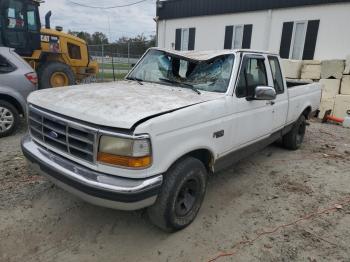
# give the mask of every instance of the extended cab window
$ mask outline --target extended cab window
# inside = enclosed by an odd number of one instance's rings
[[[80,47],[74,44],[70,43],[66,44],[68,45],[68,49],[69,57],[72,59],[81,59],[81,54]]]
[[[244,57],[243,63],[240,71],[238,84],[236,88],[236,94],[238,98],[250,97],[254,95],[257,86],[267,86],[268,84],[266,70],[264,57]]]
[[[282,74],[279,61],[277,57],[273,56],[269,56],[269,62],[271,69],[273,79],[274,87],[275,89],[277,94],[283,94],[284,92],[284,83]]]

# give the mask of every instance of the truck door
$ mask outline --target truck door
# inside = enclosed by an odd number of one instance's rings
[[[288,96],[283,77],[278,56],[268,56],[269,66],[271,70],[270,79],[269,78],[270,86],[274,87],[276,91],[277,95],[276,100],[271,103],[271,105],[273,108],[273,115],[272,132],[278,131],[284,127],[286,123],[288,111]]]
[[[268,86],[267,68],[268,64],[266,57],[262,55],[258,55],[244,54],[235,90],[235,94],[233,94],[233,113],[234,117],[233,122],[234,126],[233,129],[234,131],[232,136],[234,148],[239,148],[253,143],[271,135],[273,117],[272,116],[273,108],[268,101],[259,101],[250,99],[254,94],[256,86]]]

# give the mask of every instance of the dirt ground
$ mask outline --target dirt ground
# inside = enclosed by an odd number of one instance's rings
[[[337,126],[312,122],[302,149],[295,152],[285,150],[276,145],[271,146],[236,165],[232,168],[214,176],[210,180],[204,204],[195,222],[185,230],[174,234],[167,234],[152,226],[143,211],[131,212],[123,212],[92,206],[63,191],[27,169],[19,144],[25,128],[13,137],[0,139],[0,261],[164,261],[208,261],[222,252],[236,252],[233,256],[218,259],[218,261],[350,261],[350,203],[344,203],[334,210],[287,227],[281,228],[273,233],[265,235],[252,243],[235,248],[235,244],[243,240],[253,239],[258,234],[292,222],[306,215],[329,207],[350,197],[350,130]]]

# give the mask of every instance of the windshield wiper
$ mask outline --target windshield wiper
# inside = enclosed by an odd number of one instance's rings
[[[159,78],[160,81],[166,82],[172,84],[181,86],[181,87],[193,90],[195,92],[200,95],[202,93],[192,85],[191,84],[179,82],[177,81],[164,78]]]
[[[129,80],[136,81],[141,85],[143,85],[142,81],[143,83],[143,79],[142,79],[135,77],[129,77],[125,79]]]

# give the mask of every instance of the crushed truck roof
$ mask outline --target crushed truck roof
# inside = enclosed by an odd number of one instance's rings
[[[191,60],[204,61],[210,60],[216,57],[224,55],[235,54],[241,52],[246,52],[260,54],[271,54],[275,55],[277,54],[271,52],[246,49],[234,49],[230,50],[226,49],[218,50],[196,51],[180,51],[161,48],[152,48],[150,49],[162,51],[179,56],[187,58]]]

